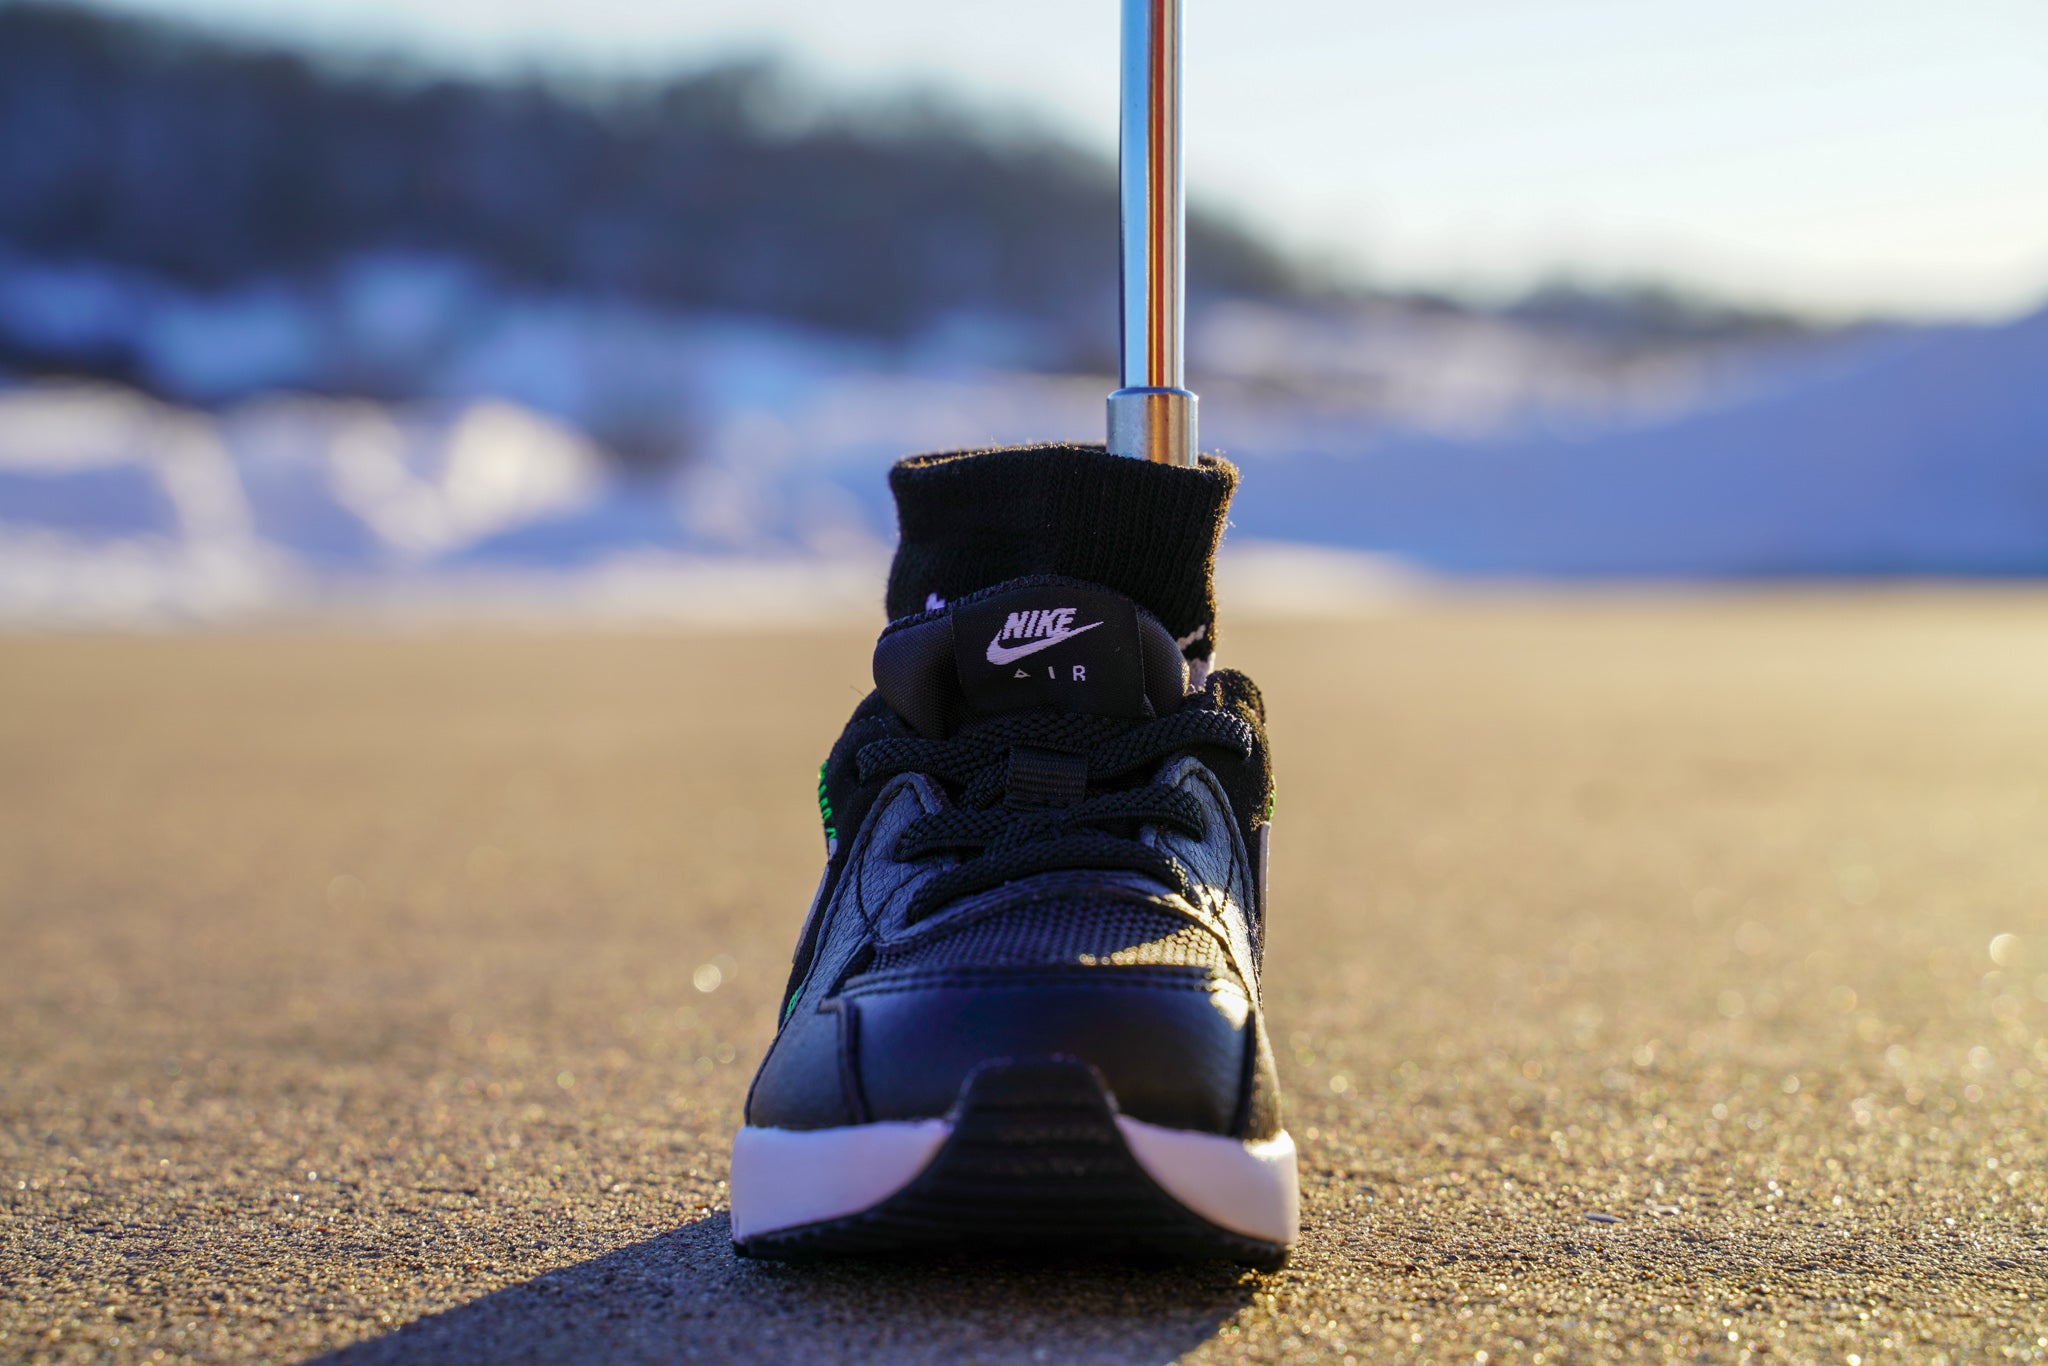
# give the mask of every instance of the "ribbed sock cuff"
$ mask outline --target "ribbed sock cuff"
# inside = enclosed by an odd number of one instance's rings
[[[887,611],[892,620],[1019,576],[1052,574],[1087,580],[1131,597],[1171,630],[1191,659],[1208,658],[1215,634],[1214,557],[1238,471],[1220,458],[1204,456],[1197,467],[1167,466],[1108,454],[1100,445],[1043,445],[919,456],[902,461],[890,473],[901,533],[888,584]]]

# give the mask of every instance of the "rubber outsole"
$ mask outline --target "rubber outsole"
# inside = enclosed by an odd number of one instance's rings
[[[1288,1246],[1223,1229],[1174,1200],[1138,1163],[1117,1124],[1115,1106],[1097,1071],[1076,1059],[994,1060],[969,1075],[951,1117],[951,1132],[925,1169],[900,1189],[866,1210],[825,1221],[750,1235],[734,1243],[741,1256],[788,1261],[882,1254],[911,1254],[943,1249],[1186,1262],[1224,1260],[1267,1269],[1284,1264]]]

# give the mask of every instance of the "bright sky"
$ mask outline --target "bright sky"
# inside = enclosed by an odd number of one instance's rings
[[[1565,270],[1594,279],[1657,279],[1702,285],[1734,298],[1827,311],[2002,316],[2048,301],[2048,0],[1187,0],[1188,159],[1191,191],[1237,212],[1288,244],[1364,266],[1378,281],[1501,291]],[[919,81],[1036,115],[1102,150],[1114,149],[1117,0],[861,0],[129,0],[131,7],[200,16],[353,46],[396,46],[489,69],[541,64],[643,70],[745,48],[775,47],[851,90]]]

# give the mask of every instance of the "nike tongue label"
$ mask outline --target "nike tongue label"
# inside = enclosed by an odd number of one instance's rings
[[[969,708],[984,714],[1043,706],[1105,715],[1139,717],[1147,714],[1137,612],[1131,601],[1105,591],[1056,584],[1021,588],[952,609],[956,668]]]
[[[991,665],[1008,664],[1072,638],[1104,624],[1099,620],[1082,626],[1067,625],[1076,613],[1072,607],[1048,610],[1010,613],[1002,630],[990,642],[984,656]],[[1004,645],[1005,639],[1023,639],[1024,644]]]

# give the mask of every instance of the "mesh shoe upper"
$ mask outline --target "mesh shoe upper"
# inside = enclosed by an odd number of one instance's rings
[[[1225,980],[1236,981],[1236,973],[1215,933],[1182,917],[1145,903],[1053,898],[1029,901],[970,921],[956,929],[879,947],[870,970],[876,972],[943,967],[1162,966],[1202,968]]]

